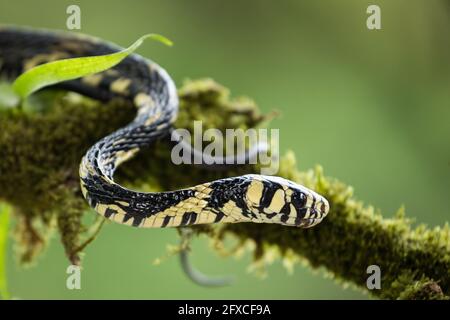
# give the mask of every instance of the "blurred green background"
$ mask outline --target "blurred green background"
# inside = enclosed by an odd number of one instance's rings
[[[405,204],[408,216],[433,226],[449,221],[450,151],[450,3],[444,0],[346,1],[213,1],[209,0],[135,1],[100,0],[94,1],[0,0],[0,22],[50,28],[65,29],[67,5],[80,4],[82,17],[82,32],[98,36],[126,46],[145,33],[154,32],[163,34],[175,42],[174,48],[145,44],[138,53],[153,59],[167,69],[179,86],[185,78],[211,77],[229,87],[235,95],[244,94],[254,98],[264,111],[279,109],[282,115],[272,123],[272,128],[280,128],[281,151],[294,150],[302,170],[321,163],[327,175],[334,176],[354,186],[358,198],[381,209],[386,217],[392,216],[399,206]],[[167,244],[178,242],[175,230],[137,230],[109,223],[86,252],[82,277],[82,290],[68,291],[65,286],[67,261],[56,237],[35,268],[27,269],[17,267],[10,247],[8,268],[10,291],[14,297],[48,299],[109,298],[142,299],[163,298],[186,299],[206,298],[287,299],[337,298],[367,299],[366,295],[352,289],[347,289],[302,266],[296,266],[293,275],[289,275],[278,261],[270,267],[268,278],[262,280],[246,272],[250,259],[248,255],[239,260],[219,258],[209,247],[205,239],[195,240],[192,258],[195,265],[207,274],[237,274],[238,280],[233,286],[215,289],[201,288],[191,283],[182,273],[175,256],[158,266],[152,266],[153,259],[165,254]],[[366,8],[370,3],[381,6],[382,30],[372,32],[366,28]]]

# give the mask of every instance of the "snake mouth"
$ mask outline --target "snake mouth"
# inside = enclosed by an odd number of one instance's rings
[[[299,224],[298,227],[305,228],[310,228],[318,224],[322,221],[323,218],[317,219],[307,218],[309,219],[303,219],[302,218],[300,226]]]

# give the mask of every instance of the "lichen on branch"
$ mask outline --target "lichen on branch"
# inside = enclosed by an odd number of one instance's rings
[[[365,206],[353,196],[352,188],[334,178],[325,177],[320,167],[304,172],[297,171],[294,154],[290,152],[281,159],[279,175],[305,185],[320,192],[331,202],[331,213],[321,224],[309,230],[265,224],[225,224],[213,226],[200,226],[191,228],[198,234],[204,234],[220,244],[226,235],[239,239],[241,248],[249,243],[253,244],[255,262],[265,262],[275,251],[287,266],[299,260],[313,268],[321,268],[340,282],[366,290],[367,267],[376,263],[382,270],[382,289],[369,291],[372,295],[387,299],[447,299],[450,294],[450,229],[448,225],[431,229],[424,226],[413,227],[401,209],[393,218],[385,218],[373,208]],[[133,107],[121,101],[114,101],[104,104],[71,93],[48,91],[39,94],[38,99],[46,107],[39,112],[27,112],[14,109],[0,110],[0,200],[13,205],[16,221],[16,243],[21,263],[32,263],[44,247],[53,230],[57,230],[68,257],[74,263],[80,263],[80,252],[96,233],[82,223],[83,216],[88,209],[79,189],[78,165],[86,150],[102,137],[131,121],[135,113]],[[192,129],[193,120],[201,120],[206,128],[249,128],[263,125],[269,118],[261,114],[254,102],[247,98],[231,99],[227,89],[210,79],[187,82],[179,91],[180,113],[175,127]],[[258,172],[258,166],[246,165],[218,172],[187,165],[171,165],[169,142],[165,139],[158,142],[121,167],[116,175],[120,183],[145,191],[159,191],[185,187],[224,177]]]

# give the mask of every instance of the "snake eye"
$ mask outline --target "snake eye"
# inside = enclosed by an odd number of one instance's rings
[[[292,204],[297,208],[303,208],[306,204],[307,196],[306,198],[305,194],[299,191],[295,191],[292,197]]]

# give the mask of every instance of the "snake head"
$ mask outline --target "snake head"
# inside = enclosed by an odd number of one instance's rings
[[[272,223],[276,223],[289,226],[295,226],[305,228],[311,227],[321,222],[328,213],[330,207],[328,201],[322,196],[312,190],[293,182],[279,177],[258,175],[251,175],[251,182],[248,188],[246,197],[249,208],[257,217],[259,222]]]

